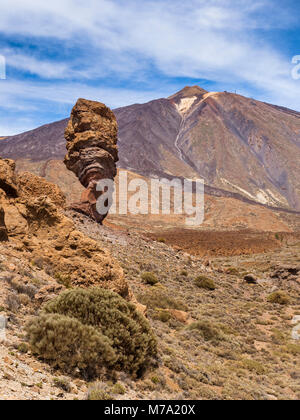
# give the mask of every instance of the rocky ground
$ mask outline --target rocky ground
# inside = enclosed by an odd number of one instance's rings
[[[109,227],[101,227],[83,216],[71,212],[67,215],[72,218],[77,229],[109,250],[125,271],[126,278],[138,301],[148,307],[147,314],[159,342],[159,361],[145,376],[137,380],[123,374],[117,374],[113,379],[102,377],[99,383],[87,383],[75,377],[66,376],[34,357],[27,346],[24,327],[28,319],[38,311],[42,303],[59,293],[65,286],[46,272],[44,267],[30,259],[30,251],[25,252],[12,243],[0,245],[0,316],[7,321],[6,338],[0,345],[0,399],[67,400],[93,398],[136,399],[285,399],[295,400],[300,398],[300,343],[292,339],[293,319],[300,314],[300,241],[296,240],[283,243],[277,250],[264,254],[206,258],[189,255],[162,242],[154,241],[141,235]],[[157,279],[157,284],[149,285],[143,278],[144,272],[151,272]],[[283,304],[268,302],[270,295],[280,290]],[[207,284],[195,281],[198,276],[204,276],[212,281]],[[250,274],[248,281],[243,279]]]
[[[300,276],[299,239],[287,241],[275,251],[263,254],[213,258],[206,260],[174,249],[164,243],[154,242],[138,235],[107,228],[100,228],[84,218],[75,216],[77,228],[93,238],[104,242],[111,253],[122,265],[129,283],[139,301],[148,306],[148,315],[160,344],[160,357],[159,366],[140,381],[131,384],[135,391],[136,398],[257,399],[300,399],[300,343],[292,339],[293,319],[300,314]],[[216,290],[206,290],[198,287],[194,281],[199,275],[212,279]],[[151,272],[158,278],[158,285],[147,285],[141,278],[144,272]],[[284,304],[272,303],[268,301],[273,292],[283,291]],[[247,281],[243,279],[249,274],[253,276]]]
[[[83,399],[87,391],[87,386],[82,381],[65,377],[58,372],[53,371],[47,364],[41,362],[31,355],[25,337],[25,324],[38,310],[41,304],[62,291],[64,287],[45,273],[43,269],[39,268],[33,263],[28,262],[28,255],[17,250],[14,245],[0,245],[0,318],[7,324],[4,332],[2,323],[0,334],[0,400],[34,400]]]

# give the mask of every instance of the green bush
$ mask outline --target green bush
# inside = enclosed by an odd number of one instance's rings
[[[156,385],[160,383],[161,383],[161,381],[159,377],[158,376],[155,376],[151,377],[152,384],[153,383]]]
[[[189,326],[189,329],[198,332],[205,341],[212,341],[216,342],[224,340],[224,335],[218,325],[215,325],[210,322],[206,320],[202,320],[204,321],[198,321],[194,323]]]
[[[254,360],[250,359],[244,359],[242,362],[242,367],[252,372],[254,372],[258,375],[262,375],[266,373],[266,368],[260,363]]]
[[[113,366],[117,359],[116,353],[112,347],[110,340],[94,327],[83,325],[79,320],[59,314],[49,314],[43,313],[28,324],[27,329],[30,344],[33,353],[38,355],[55,367],[57,367],[72,374],[77,367],[84,376],[91,377],[97,375],[98,369],[104,366]]]
[[[288,343],[285,348],[285,350],[289,353],[293,354],[295,356],[299,355],[300,357],[300,344],[290,343]]]
[[[155,287],[147,292],[146,294],[140,295],[138,297],[138,301],[144,305],[151,309],[171,309],[182,310],[184,311],[188,309],[186,305],[183,302],[168,295],[158,288]]]
[[[116,355],[116,359],[112,364],[115,369],[127,371],[131,373],[138,373],[142,368],[146,368],[157,351],[157,343],[150,326],[147,320],[136,310],[135,306],[129,303],[115,293],[108,290],[97,288],[89,289],[75,289],[66,291],[45,306],[44,310],[45,314],[58,314],[75,320],[81,324],[83,328],[91,328],[101,336],[105,336]]]
[[[70,289],[72,286],[71,281],[71,277],[68,275],[60,273],[55,273],[55,275],[54,276],[58,283],[64,286],[68,289]]]
[[[141,277],[142,279],[146,284],[154,286],[155,285],[159,282],[157,278],[154,273],[148,272],[144,272]]]
[[[113,394],[118,395],[125,395],[126,391],[126,390],[121,384],[117,383],[113,386],[113,387],[111,391]]]
[[[195,283],[196,286],[203,289],[212,291],[216,289],[216,288],[215,284],[213,280],[205,276],[198,276],[200,277],[196,278]]]
[[[288,295],[284,292],[282,291],[278,291],[273,293],[268,297],[268,302],[276,304],[285,305],[289,304],[290,303],[290,299]]]

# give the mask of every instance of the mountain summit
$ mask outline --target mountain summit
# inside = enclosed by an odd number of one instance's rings
[[[194,104],[199,103],[204,97],[204,96],[208,94],[208,92],[198,86],[188,87],[190,86],[188,86],[183,89],[177,93],[168,98],[171,101],[175,104],[178,110],[181,114],[185,114]]]
[[[129,167],[144,175],[158,175],[163,173],[178,176],[203,178],[209,186],[239,194],[248,199],[270,206],[300,209],[300,187],[298,181],[300,174],[300,113],[257,101],[227,92],[208,92],[197,86],[185,88],[173,96],[146,104],[127,107],[116,110],[120,131],[120,147],[121,167]]]
[[[220,195],[230,193],[265,205],[283,208],[300,210],[300,113],[228,92],[208,92],[197,85],[185,88],[168,98],[158,99],[145,104],[136,104],[114,110],[119,126],[119,167],[131,170],[145,176],[165,176],[195,178],[203,178],[207,186],[217,189]],[[65,154],[64,130],[68,120],[64,120],[0,141],[0,155],[20,161],[28,160],[43,169],[43,163],[53,159],[62,160]]]

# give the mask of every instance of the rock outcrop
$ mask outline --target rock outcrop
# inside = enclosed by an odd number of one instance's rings
[[[82,194],[80,202],[74,203],[71,207],[75,210],[87,215],[101,224],[106,215],[100,215],[97,211],[96,206],[97,200],[104,191],[97,191],[96,187],[98,182],[103,179],[108,179],[113,180],[117,173],[116,166],[118,159],[117,139],[118,133],[118,125],[114,113],[102,103],[79,99],[72,110],[71,117],[65,132],[65,137],[67,141],[67,154],[65,158],[65,166],[77,176],[81,183],[86,189]]]
[[[4,191],[8,197],[16,197],[18,193],[17,180],[16,181],[15,168],[15,163],[13,160],[7,159],[0,159],[0,189]]]
[[[19,193],[22,198],[26,200],[31,199],[35,197],[45,196],[49,198],[57,207],[64,208],[66,205],[66,199],[64,195],[57,185],[51,183],[40,177],[29,172],[21,172],[18,179],[18,183],[20,192]]]
[[[16,176],[14,170],[14,163],[5,161],[0,159],[0,241],[10,240],[17,250],[32,263],[44,270],[60,283],[67,287],[84,287],[97,286],[112,290],[128,299],[132,299],[123,271],[119,265],[101,245],[84,234],[76,230],[74,222],[64,215],[64,197],[57,186],[46,181],[34,175],[26,173]],[[6,178],[1,174],[7,174]],[[12,194],[17,195],[13,199]]]

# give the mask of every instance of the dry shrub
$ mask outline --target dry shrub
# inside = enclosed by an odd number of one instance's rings
[[[107,385],[103,383],[95,383],[90,386],[88,390],[87,396],[87,400],[92,401],[113,401],[114,399],[110,392],[109,391]]]
[[[198,276],[195,281],[195,285],[200,288],[207,290],[214,291],[216,288],[215,284],[213,280],[205,276]]]
[[[183,311],[187,310],[187,306],[181,301],[170,296],[165,293],[160,289],[156,287],[142,295],[138,295],[138,301],[144,305],[151,309],[170,309],[183,310]]]
[[[85,377],[94,377],[103,366],[113,366],[117,359],[116,353],[112,348],[109,340],[93,327],[84,325],[78,320],[58,314],[44,314],[37,317],[28,325],[27,330],[31,347],[33,353],[38,355],[55,367],[57,367],[69,373],[73,373],[77,367]]]
[[[157,278],[154,273],[148,272],[144,272],[141,277],[142,279],[146,284],[154,286],[155,285],[159,282]]]
[[[89,289],[75,289],[66,291],[45,306],[43,314],[31,322],[28,330],[30,340],[36,352],[47,360],[54,360],[59,357],[61,359],[60,368],[67,368],[67,359],[73,358],[73,364],[84,370],[88,370],[90,376],[94,376],[96,366],[102,366],[127,371],[131,373],[138,373],[147,367],[157,351],[157,343],[148,322],[141,314],[136,311],[135,306],[126,301],[118,295],[108,290],[97,288]],[[90,353],[92,358],[91,363],[95,366],[94,371],[86,359],[81,360],[81,356],[90,359]],[[80,356],[76,361],[76,347],[78,347]],[[54,327],[58,335],[54,338]],[[90,347],[94,341],[96,348]],[[104,360],[100,359],[104,351]],[[64,356],[69,353],[66,360]],[[55,351],[56,347],[60,351]]]
[[[262,375],[266,373],[266,368],[260,363],[254,360],[250,359],[244,359],[242,362],[242,366],[243,368],[255,373],[258,375]]]
[[[289,304],[290,302],[290,298],[285,292],[281,291],[279,291],[272,293],[268,298],[268,302],[276,304],[285,305]]]
[[[225,336],[223,332],[219,326],[214,324],[207,320],[201,320],[203,321],[198,321],[194,323],[189,326],[189,330],[191,330],[195,332],[201,336],[205,341],[219,342],[224,340]]]

